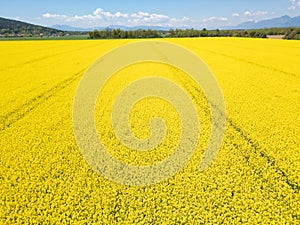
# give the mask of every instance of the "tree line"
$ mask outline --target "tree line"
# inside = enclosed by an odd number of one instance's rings
[[[241,30],[218,30],[220,29],[213,30],[201,29],[203,30],[191,29],[171,29],[167,31],[164,31],[148,29],[126,30],[105,28],[105,30],[96,30],[88,32],[88,37],[91,39],[115,39],[148,38],[163,38],[170,37],[168,38],[185,37],[241,37],[262,38],[266,38],[271,35],[283,35],[283,38],[288,39],[296,39],[300,40],[300,28],[269,28],[263,29]]]

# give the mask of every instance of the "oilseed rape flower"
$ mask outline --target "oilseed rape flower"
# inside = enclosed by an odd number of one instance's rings
[[[300,137],[300,104],[299,41],[249,39],[245,38],[185,38],[162,40],[184,46],[203,60],[214,74],[224,95],[226,107],[226,133],[217,157],[206,170],[200,172],[199,167],[209,136],[211,127],[210,106],[204,93],[186,73],[171,66],[152,62],[145,62],[129,66],[115,73],[98,96],[95,109],[96,132],[110,154],[119,160],[132,165],[152,165],[169,157],[180,138],[180,117],[172,105],[161,99],[153,97],[140,102],[133,107],[129,116],[130,129],[137,138],[146,139],[151,135],[148,125],[150,120],[155,117],[163,118],[167,128],[166,136],[158,147],[148,152],[135,151],[122,145],[116,137],[110,125],[111,121],[109,108],[117,95],[128,83],[142,76],[158,75],[170,79],[183,88],[193,101],[200,121],[200,136],[196,150],[183,169],[171,177],[159,183],[146,186],[133,186],[116,183],[102,177],[89,166],[77,146],[72,127],[72,109],[77,88],[83,75],[96,59],[113,49],[136,40],[36,41],[10,41],[0,42],[0,124],[0,224],[54,224],[119,224],[255,224],[259,223],[290,224],[300,224],[300,157],[299,153]]]

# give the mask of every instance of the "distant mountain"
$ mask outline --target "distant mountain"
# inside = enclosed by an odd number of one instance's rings
[[[0,17],[0,35],[4,35],[27,36],[38,36],[42,34],[45,35],[54,35],[63,31],[55,29],[37,25],[35,25],[28,23],[10,19],[8,19]]]
[[[290,27],[300,27],[300,16],[296,17],[293,17],[293,18],[286,15],[281,17],[280,17],[256,22],[252,21],[245,22],[233,27],[225,27],[222,29],[252,29],[271,28],[276,28],[281,27],[279,28]]]
[[[266,20],[258,21],[259,22],[250,21],[239,24],[236,26],[226,27],[220,28],[223,30],[247,29],[251,29],[274,28],[296,27],[300,27],[300,16],[296,17],[290,17],[286,15],[281,17]],[[66,25],[55,25],[51,27],[53,28],[68,31],[92,31],[96,29],[97,30],[104,30],[108,28],[112,29],[116,29],[118,28],[125,31],[141,29],[144,30],[150,29],[152,30],[167,31],[173,28],[173,29],[177,28],[186,29],[186,27],[174,27],[152,26],[134,26],[134,27],[115,25],[110,25],[106,27],[94,27],[86,28],[74,27]]]
[[[136,26],[132,27],[124,27],[128,29],[126,30],[136,30],[138,29],[147,30],[149,29],[152,30],[167,31],[173,28],[171,27],[155,26]]]
[[[51,28],[65,31],[74,31],[85,32],[93,30],[93,28],[83,28],[70,26],[68,25],[59,24],[51,26]]]
[[[171,29],[171,27],[153,26],[137,26],[131,27],[127,26],[115,25],[110,25],[106,27],[92,27],[88,28],[76,27],[65,25],[60,24],[58,25],[54,25],[50,27],[52,28],[67,31],[81,31],[83,32],[97,30],[104,30],[108,28],[111,29],[119,29],[127,31],[132,30],[136,30],[140,29],[145,30],[149,29],[154,30],[167,31]]]

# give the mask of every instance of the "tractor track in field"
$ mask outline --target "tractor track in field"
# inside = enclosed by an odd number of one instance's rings
[[[198,49],[201,50],[214,54],[226,57],[234,60],[239,61],[252,65],[269,70],[276,72],[283,73],[281,74],[289,75],[295,78],[299,78],[300,76],[300,74],[293,73],[285,71],[282,70],[274,67],[268,66],[255,62],[244,59],[230,55],[213,51],[209,49],[202,48],[192,45],[194,46],[190,46],[194,49]]]
[[[290,179],[288,174],[282,169],[276,165],[276,161],[274,157],[270,156],[260,147],[259,143],[248,135],[247,135],[245,131],[235,123],[232,119],[225,115],[226,123],[244,140],[250,145],[252,150],[255,155],[257,155],[266,161],[267,165],[275,171],[282,179],[295,193],[299,193],[300,189],[300,185],[296,182]],[[299,76],[297,74],[287,73],[284,71],[279,70],[275,68],[270,68],[266,66],[255,63],[255,65],[260,67],[269,69],[296,77]],[[259,177],[266,180],[262,175],[261,168],[257,168],[253,163],[251,166]],[[210,51],[210,52],[224,56],[228,57],[248,63],[252,63],[252,62],[234,57],[229,56],[225,54],[215,53],[217,52]],[[251,156],[242,154],[248,165],[250,165],[249,158]],[[209,102],[211,106],[217,109],[222,116],[222,112],[219,109],[219,107],[210,102]],[[166,59],[166,56],[156,48],[155,50],[159,52],[157,53],[164,59]],[[200,95],[204,95],[200,90],[194,87],[194,91],[198,92]],[[196,99],[198,98],[193,94],[193,90],[190,94]],[[204,110],[207,115],[210,115],[210,111]],[[208,101],[205,95],[206,100]],[[218,127],[218,124],[215,125]],[[208,51],[210,50],[205,50]]]
[[[36,59],[31,59],[27,61],[13,65],[6,67],[2,69],[0,69],[0,72],[12,69],[26,65],[33,63],[34,63],[45,60],[49,58],[52,58],[56,56],[63,55],[69,53],[78,51],[83,49],[94,48],[95,48],[95,45],[92,45],[91,43],[91,45],[83,47],[70,50],[66,51],[63,51],[52,54],[46,55],[42,57],[34,58]]]
[[[291,180],[286,172],[278,166],[276,165],[276,161],[274,157],[269,156],[259,145],[258,141],[256,141],[252,138],[247,135],[245,131],[240,127],[231,119],[225,115],[219,110],[219,107],[210,102],[209,102],[211,106],[217,109],[222,116],[225,116],[227,124],[244,140],[250,145],[252,150],[255,155],[257,155],[266,161],[267,165],[275,171],[282,179],[295,193],[299,193],[300,189],[300,185],[294,181]],[[205,50],[217,54],[232,58],[236,60],[240,60],[247,63],[252,63],[252,62],[223,54],[217,53],[209,50]],[[265,179],[261,173],[261,168],[256,168],[257,166],[253,164],[251,167],[255,170],[259,170],[260,172],[255,171],[258,176],[262,179]],[[287,74],[285,71],[282,71],[275,68],[270,68],[266,66],[255,63],[257,67],[258,66]],[[167,58],[158,48],[154,48],[159,55],[163,60]],[[244,155],[242,154],[249,166],[250,164],[249,159],[250,155]],[[199,89],[194,87],[194,91],[201,95],[204,95]],[[192,91],[190,94],[196,99],[198,98]],[[210,115],[210,111],[204,110],[207,115]],[[290,75],[299,76],[295,74],[289,73]],[[208,101],[205,95],[206,100]],[[215,125],[218,126],[218,124]]]
[[[250,145],[254,155],[258,156],[265,160],[265,161],[269,167],[273,169],[282,179],[293,191],[299,193],[300,189],[300,185],[296,182],[290,179],[288,174],[282,169],[278,166],[276,164],[276,160],[274,157],[270,156],[266,153],[262,147],[260,147],[259,142],[255,140],[248,135],[247,135],[245,131],[240,127],[230,118],[226,115],[225,114],[226,122],[245,142],[246,142]],[[249,162],[250,155],[246,155],[242,154],[248,165],[250,165],[254,169],[256,173],[261,179],[265,179],[262,174],[261,169],[262,168],[257,168],[257,166]],[[194,87],[193,86],[194,90],[189,93],[197,100],[197,96],[195,96],[194,91],[195,91],[202,96],[205,93],[203,93],[198,89]],[[210,105],[218,110],[219,113],[223,116],[225,116],[221,114],[223,114],[219,109],[219,107],[210,102]],[[210,111],[203,109],[206,114],[206,115],[210,115]],[[165,59],[166,58],[161,52],[157,53],[163,58]],[[208,100],[205,95],[203,96],[207,99],[205,100],[208,101]],[[215,125],[218,127],[218,124]]]
[[[276,173],[280,175],[286,184],[290,187],[296,192],[300,192],[300,185],[296,183],[297,182],[291,180],[286,172],[278,166],[276,165],[276,161],[274,157],[268,155],[259,145],[258,141],[256,141],[247,135],[245,131],[238,126],[233,120],[227,117],[226,118],[226,119],[230,126],[248,143],[254,151],[255,155],[259,155],[261,158],[265,159],[268,165],[269,166],[273,169],[274,169]],[[244,157],[250,165],[249,159],[249,155],[244,156]]]
[[[83,69],[74,75],[51,88],[37,96],[31,99],[21,106],[20,107],[1,117],[0,118],[0,132],[8,128],[13,124],[21,119],[33,110],[53,96],[58,92],[64,89],[71,84],[81,76],[85,69]],[[255,155],[260,157],[265,160],[266,164],[276,172],[282,179],[295,193],[299,193],[300,189],[300,185],[296,182],[290,179],[288,174],[282,169],[276,165],[276,161],[274,157],[268,155],[260,145],[257,141],[252,138],[240,127],[231,119],[225,115],[227,124],[246,142],[251,146],[252,151]],[[251,167],[255,170],[257,174],[261,179],[265,179],[262,174],[261,168],[257,168],[257,166],[252,163]],[[210,50],[210,52],[232,58],[236,60],[241,60],[241,59],[224,54],[216,53]],[[249,159],[250,155],[246,155],[242,154],[244,158],[248,165],[250,165]],[[159,54],[161,58],[166,58],[163,54],[158,48],[154,50]],[[195,88],[194,92],[195,91],[201,95],[203,94],[199,89]],[[270,69],[271,68],[258,64],[256,65],[259,66]],[[284,72],[286,75],[286,72],[273,68],[275,70],[279,72]],[[249,63],[253,63],[246,60],[242,60],[243,61]],[[218,107],[212,104],[210,104],[214,107],[218,109]],[[194,99],[198,97],[193,94]],[[207,110],[205,113],[210,114]],[[290,75],[296,75],[295,73]]]
[[[300,185],[296,182],[290,179],[288,174],[282,169],[278,166],[276,164],[276,160],[274,157],[270,156],[266,153],[262,147],[260,147],[259,142],[250,137],[242,128],[235,123],[232,119],[225,115],[226,121],[227,124],[246,142],[250,145],[253,152],[255,156],[258,156],[265,160],[266,164],[276,172],[282,179],[295,193],[299,193],[300,189]],[[242,152],[242,155],[246,161],[248,165],[252,165],[250,166],[255,170],[256,170],[256,173],[260,178],[265,179],[262,174],[261,169],[262,168],[257,168],[257,166],[253,164],[249,161],[250,155],[248,154],[244,155]],[[221,115],[224,114],[219,110],[218,106],[217,106],[212,103],[210,103],[210,105],[218,110]],[[203,94],[199,89],[195,88],[194,87],[194,91],[198,92],[201,96]],[[190,92],[196,100],[198,97],[192,94],[194,92]],[[205,114],[209,114],[211,113],[204,109]],[[238,149],[238,148],[239,147],[235,146],[234,147]],[[217,126],[218,128],[218,124],[216,124]]]
[[[240,127],[231,119],[225,115],[226,121],[229,126],[243,138],[251,147],[255,155],[257,155],[266,161],[267,165],[275,171],[282,179],[294,192],[299,193],[300,189],[300,185],[296,182],[290,179],[288,174],[282,169],[278,166],[276,164],[276,159],[273,157],[268,155],[259,144],[259,142],[255,140],[248,135],[247,135],[245,131]],[[298,78],[300,76],[297,74],[291,73],[274,68],[262,65],[258,63],[253,62],[236,57],[225,54],[219,53],[206,49],[202,49],[211,53],[219,55],[250,64],[263,68],[290,75],[294,77],[294,78]],[[250,165],[249,159],[250,155],[243,155],[243,156],[248,164]],[[212,107],[218,108],[216,109],[221,113],[218,107],[211,103]],[[201,94],[201,91],[195,88],[195,91]],[[252,168],[256,168],[258,166],[252,165]],[[201,48],[193,46],[193,48],[197,48],[199,49]],[[209,114],[209,112],[205,110],[205,113]],[[257,174],[262,178],[263,178],[262,175]],[[198,98],[196,96],[192,96],[196,98]],[[192,92],[190,93],[193,95]],[[259,170],[261,170],[260,167]]]
[[[299,78],[300,75],[298,74],[293,73],[281,70],[273,67],[262,65],[262,64],[251,61],[248,61],[248,60],[236,57],[222,53],[218,53],[210,50],[205,50],[214,54],[218,54],[222,56],[236,60],[247,63],[247,64],[254,65],[258,67],[273,71],[292,76],[295,78]]]
[[[84,68],[70,77],[61,82],[44,92],[32,98],[25,103],[19,107],[3,116],[0,117],[0,132],[3,131],[8,128],[13,124],[20,120],[28,114],[33,110],[45,102],[49,99],[57,94],[58,92],[63,90],[70,85],[75,81],[81,77],[86,68]]]
[[[72,76],[59,83],[53,87],[44,92],[39,95],[32,98],[28,101],[19,107],[8,113],[3,116],[0,116],[0,132],[4,130],[9,127],[16,122],[21,119],[31,111],[47,100],[57,92],[64,89],[66,87],[72,83],[82,75],[82,73],[88,68],[84,68]],[[0,70],[0,72],[29,64],[44,60],[56,56],[65,54],[83,49],[91,48],[95,48],[95,44],[91,44],[91,45],[79,48],[74,49],[53,54],[52,54],[38,58],[29,60],[21,64],[17,64]],[[129,41],[125,41],[121,43],[124,44],[128,42]],[[112,46],[115,44],[111,44]]]

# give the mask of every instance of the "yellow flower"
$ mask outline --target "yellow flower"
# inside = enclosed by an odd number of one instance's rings
[[[155,75],[167,78],[183,88],[193,101],[199,115],[201,135],[195,153],[185,167],[174,176],[158,184],[145,187],[132,187],[114,183],[102,177],[88,165],[76,144],[72,127],[72,107],[75,93],[81,77],[89,66],[99,57],[114,48],[136,40],[74,41],[12,41],[0,42],[0,181],[0,224],[36,224],[40,223],[75,224],[164,224],[185,223],[189,224],[284,223],[299,223],[300,196],[299,192],[300,178],[300,131],[299,102],[300,96],[299,41],[264,40],[239,38],[186,38],[182,39],[163,39],[187,47],[201,58],[213,72],[225,97],[227,120],[226,134],[218,156],[207,170],[199,172],[199,163],[210,136],[210,108],[202,91],[186,73],[171,66],[152,62],[131,65],[117,72],[108,82],[98,97],[95,114],[97,133],[110,154],[119,160],[132,165],[144,166],[160,162],[169,156],[180,139],[180,118],[172,105],[158,98],[148,98],[135,105],[129,117],[129,122],[132,133],[143,140],[150,136],[149,121],[155,117],[164,118],[167,128],[167,133],[160,146],[148,152],[132,150],[118,140],[111,127],[110,108],[118,93],[132,81],[144,77]]]

